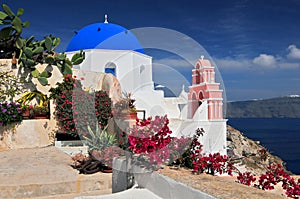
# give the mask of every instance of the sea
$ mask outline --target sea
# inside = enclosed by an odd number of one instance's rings
[[[255,141],[260,141],[260,144],[266,148],[274,155],[279,156],[282,160],[286,162],[286,168],[293,173],[300,175],[300,118],[230,118],[228,120],[228,124],[238,130],[242,132],[249,138]]]

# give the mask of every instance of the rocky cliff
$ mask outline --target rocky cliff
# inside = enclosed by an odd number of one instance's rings
[[[283,160],[276,156],[272,155],[269,151],[259,144],[259,141],[254,141],[248,138],[241,132],[228,125],[227,128],[227,136],[228,156],[234,161],[234,165],[238,171],[242,172],[249,171],[257,175],[265,173],[268,165],[273,163],[277,163],[284,164]]]

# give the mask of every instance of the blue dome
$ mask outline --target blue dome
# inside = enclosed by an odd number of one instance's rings
[[[123,27],[115,24],[109,23],[96,23],[87,26],[79,30],[71,40],[66,50],[67,52],[74,51],[90,49],[100,49],[121,50],[133,50],[144,54],[144,51],[137,39],[130,31]]]

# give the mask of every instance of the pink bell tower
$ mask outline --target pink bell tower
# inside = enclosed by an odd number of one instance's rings
[[[207,111],[203,111],[203,112],[208,120],[223,120],[223,101],[222,94],[223,90],[220,90],[220,83],[215,83],[215,73],[214,68],[211,64],[209,60],[205,59],[203,55],[201,57],[197,62],[194,69],[192,71],[192,86],[189,87],[189,92],[188,96],[189,104],[189,112],[188,116],[191,120],[200,106],[206,101],[207,103]]]

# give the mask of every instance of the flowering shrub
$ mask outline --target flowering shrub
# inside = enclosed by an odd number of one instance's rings
[[[94,110],[93,95],[85,91],[81,90],[75,90],[67,91],[62,92],[61,96],[56,98],[55,102],[56,106],[54,114],[59,124],[60,128],[64,133],[68,133],[74,135],[81,135],[85,136],[88,132],[87,127],[89,125],[95,127],[97,122],[95,118],[94,113],[90,110]]]
[[[251,183],[256,181],[256,178],[250,173],[252,172],[246,172],[244,173],[239,173],[239,175],[237,177],[238,181],[242,184],[249,186],[251,185]]]
[[[23,117],[22,116],[22,112],[21,107],[20,105],[13,102],[10,103],[6,102],[0,104],[0,126],[4,126],[13,122],[15,122],[22,121]]]
[[[56,83],[56,87],[49,90],[50,92],[50,99],[56,99],[61,96],[63,92],[68,90],[69,91],[73,90],[75,88],[81,89],[82,87],[81,81],[76,79],[76,76],[73,77],[69,74],[68,74],[64,76],[63,82],[60,82]]]
[[[199,157],[201,157],[202,147],[202,146],[199,141],[200,136],[202,136],[204,132],[204,131],[201,127],[201,129],[198,128],[192,138],[187,138],[183,137],[179,138],[174,137],[172,141],[169,145],[169,146],[172,150],[171,156],[173,156],[171,160],[174,159],[173,164],[178,164],[176,165],[184,166],[188,168],[193,169],[193,161]]]
[[[145,120],[137,120],[136,125],[131,130],[128,136],[129,148],[132,152],[139,155],[139,160],[146,160],[153,166],[154,164],[158,165],[163,164],[177,164],[188,167],[193,169],[194,173],[201,173],[206,172],[210,174],[228,172],[231,176],[232,170],[232,164],[226,161],[228,157],[220,155],[220,153],[211,154],[208,156],[202,156],[202,146],[199,141],[199,137],[203,135],[204,131],[203,129],[197,129],[196,132],[192,138],[186,138],[184,137],[178,138],[170,136],[171,132],[168,126],[169,122],[167,116],[162,117],[156,116],[154,120],[149,119]],[[124,133],[120,136],[123,137]]]
[[[70,75],[66,75],[62,83],[57,83],[57,87],[49,89],[51,92],[50,97],[55,99],[55,104],[56,106],[54,114],[58,122],[59,127],[62,132],[67,133],[74,135],[79,135],[86,136],[88,132],[87,126],[90,125],[93,131],[97,123],[101,124],[102,129],[107,123],[108,119],[112,116],[111,109],[111,101],[105,91],[98,91],[94,93],[90,93],[86,91],[82,90],[82,85],[80,81]]]
[[[228,160],[226,155],[222,155],[219,153],[215,153],[213,154],[209,154],[209,156],[204,156],[197,159],[193,162],[193,169],[194,173],[201,173],[206,172],[213,175],[217,172],[220,174],[227,172],[230,176],[232,173],[232,165]]]
[[[137,120],[136,125],[131,130],[130,134],[128,135],[129,149],[134,153],[143,155],[150,163],[161,164],[169,159],[170,153],[166,146],[172,141],[170,136],[171,132],[168,126],[169,122],[167,116],[162,117],[156,116],[154,120],[148,119],[144,121],[142,120]]]
[[[287,192],[285,192],[288,197],[295,198],[299,198],[300,196],[300,179],[297,181],[288,174],[286,172],[282,166],[281,164],[272,164],[268,166],[268,169],[266,173],[260,176],[258,180],[258,184],[255,183],[253,186],[260,189],[265,190],[270,190],[274,189],[274,185],[275,185],[281,182],[282,184],[282,188]],[[255,178],[251,175],[250,171],[245,173],[240,173],[238,177],[238,182],[239,182],[246,185],[251,186],[251,182],[255,182]]]
[[[95,92],[95,103],[96,115],[100,125],[103,128],[107,125],[108,121],[108,119],[112,117],[112,107],[111,109],[112,104],[111,100],[105,91],[100,90]]]

